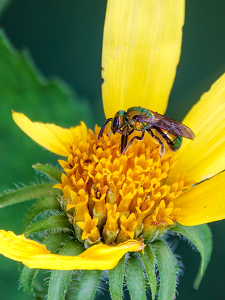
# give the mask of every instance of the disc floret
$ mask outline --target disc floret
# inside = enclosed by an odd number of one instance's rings
[[[88,246],[102,241],[109,245],[121,243],[131,239],[148,238],[157,232],[165,230],[179,220],[180,209],[174,206],[173,199],[179,196],[183,191],[191,186],[194,182],[187,182],[184,175],[179,177],[176,182],[169,185],[166,182],[171,170],[176,163],[176,155],[167,148],[164,157],[160,156],[159,145],[147,134],[141,142],[134,142],[125,155],[121,155],[119,147],[121,136],[118,132],[114,135],[109,133],[109,127],[98,141],[98,136],[100,128],[96,126],[95,131],[89,130],[86,143],[77,139],[71,144],[66,144],[69,154],[67,161],[59,161],[65,172],[62,176],[62,183],[54,186],[63,190],[64,197],[64,207],[74,227],[77,238]]]

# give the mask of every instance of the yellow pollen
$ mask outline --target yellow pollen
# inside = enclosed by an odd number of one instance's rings
[[[61,183],[54,186],[63,190],[63,206],[70,220],[73,224],[77,238],[87,244],[97,243],[101,241],[109,245],[113,243],[120,243],[130,239],[145,238],[149,237],[158,230],[164,230],[178,220],[180,216],[180,208],[174,206],[173,200],[194,183],[186,181],[185,175],[179,175],[176,182],[168,185],[167,180],[173,167],[176,163],[176,154],[170,151],[165,143],[165,155],[160,158],[160,146],[147,132],[142,141],[134,141],[124,156],[120,154],[120,148],[121,134],[117,133],[113,135],[108,126],[105,130],[103,135],[98,141],[98,135],[100,128],[96,126],[95,133],[89,129],[86,143],[77,138],[73,144],[66,144],[65,146],[69,152],[68,161],[58,161],[66,174],[62,174]]]

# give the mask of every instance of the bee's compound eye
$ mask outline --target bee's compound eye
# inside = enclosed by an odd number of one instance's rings
[[[138,115],[135,115],[131,118],[136,121],[136,119],[137,121],[139,116]]]

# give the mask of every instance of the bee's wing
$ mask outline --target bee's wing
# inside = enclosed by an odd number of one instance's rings
[[[153,111],[149,110],[149,111],[152,115],[152,118],[148,119],[150,118],[146,116],[142,116],[142,121],[150,124],[156,127],[159,127],[166,130],[170,133],[174,135],[178,135],[189,139],[194,139],[195,137],[195,135],[193,131],[189,128],[183,124],[171,118],[165,116]]]

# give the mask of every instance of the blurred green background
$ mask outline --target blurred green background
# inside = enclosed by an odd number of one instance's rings
[[[95,123],[102,125],[104,117],[101,100],[101,56],[102,38],[106,4],[107,0],[88,0],[84,1],[68,0],[17,0],[7,1],[0,0],[0,26],[3,30],[15,49],[29,53],[30,59],[39,71],[39,79],[34,76],[29,66],[25,63],[21,54],[10,53],[16,71],[15,74],[7,74],[8,55],[3,53],[5,59],[0,62],[0,141],[1,148],[0,163],[0,174],[1,180],[0,193],[9,189],[39,181],[31,165],[37,163],[51,163],[57,167],[57,156],[43,149],[28,138],[14,124],[11,117],[11,110],[21,111],[33,120],[52,123],[67,127],[77,125],[82,118],[92,129]],[[225,70],[225,0],[188,0],[186,4],[186,12],[181,59],[178,68],[175,82],[171,95],[167,115],[181,121],[190,108],[211,85]],[[178,299],[184,300],[215,299],[225,299],[225,239],[224,235],[225,227],[225,221],[221,221],[210,224],[213,233],[214,247],[211,261],[198,291],[194,290],[192,285],[200,263],[200,257],[186,242],[180,241],[175,252],[182,258],[185,273],[181,276],[178,288]],[[21,299],[34,299],[18,288],[19,273],[18,264],[0,256],[0,299],[8,300]],[[28,202],[0,210],[0,228],[13,231],[20,235],[22,228],[22,219],[32,203]],[[26,90],[26,80],[32,82],[40,97],[36,98]],[[16,93],[6,88],[8,83],[15,87]],[[54,83],[60,79],[60,89]],[[107,292],[104,297],[99,294],[100,299],[106,299]],[[24,79],[22,84],[18,78]],[[59,95],[55,101],[55,94]]]

